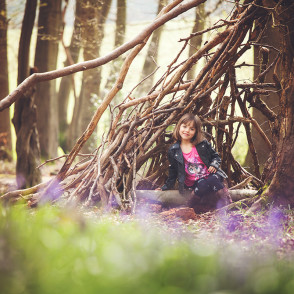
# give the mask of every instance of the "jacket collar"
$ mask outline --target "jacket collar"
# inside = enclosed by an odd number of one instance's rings
[[[174,150],[174,158],[179,162],[183,164],[184,162],[184,160],[181,148],[180,147],[180,142],[176,142],[176,143],[172,145],[170,149],[173,150]]]
[[[171,148],[172,149],[180,149],[180,142],[178,141],[172,145]]]
[[[171,148],[172,149],[180,149],[180,141],[178,141],[172,145]],[[200,142],[195,146],[197,146],[204,143],[206,140],[204,140]]]

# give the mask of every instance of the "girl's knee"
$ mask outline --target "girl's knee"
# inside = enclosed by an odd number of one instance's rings
[[[221,185],[223,186],[222,178],[219,175],[215,174],[211,174],[207,179],[208,182],[210,186],[215,185]]]
[[[195,194],[200,196],[201,197],[208,192],[210,188],[208,183],[206,179],[200,179],[197,183],[195,190],[194,189]]]

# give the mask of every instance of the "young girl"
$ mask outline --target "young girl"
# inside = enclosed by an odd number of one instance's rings
[[[177,142],[170,147],[168,151],[169,169],[169,174],[165,184],[160,190],[168,190],[173,188],[177,179],[180,193],[184,193],[185,190],[193,190],[196,195],[202,198],[214,192],[216,192],[220,202],[218,206],[223,206],[232,202],[228,192],[223,183],[223,181],[227,176],[224,171],[220,169],[221,159],[217,152],[212,147],[210,143],[204,138],[201,122],[198,116],[197,116],[190,113],[183,115],[177,124],[173,133],[173,137]]]

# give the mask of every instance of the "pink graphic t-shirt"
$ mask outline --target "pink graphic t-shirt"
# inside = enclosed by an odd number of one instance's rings
[[[205,177],[209,175],[208,169],[207,168],[201,159],[197,151],[195,146],[193,146],[191,151],[188,153],[183,153],[185,168],[186,176],[185,180],[185,184],[188,186],[192,186],[198,179]]]

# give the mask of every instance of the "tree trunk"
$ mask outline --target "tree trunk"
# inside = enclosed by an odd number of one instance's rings
[[[275,18],[279,23],[279,27],[282,38],[282,49],[280,61],[281,69],[281,77],[277,82],[281,88],[279,92],[280,94],[279,99],[280,109],[278,113],[277,132],[273,137],[275,147],[270,156],[271,160],[269,163],[273,170],[273,177],[264,195],[267,202],[273,201],[277,204],[289,205],[294,206],[294,175],[293,171],[294,165],[294,127],[293,129],[294,121],[294,31],[293,33],[294,21],[293,16],[294,10],[293,3],[285,0],[276,7],[276,3],[272,0],[264,1],[265,6],[273,9]]]
[[[117,0],[117,9],[116,22],[115,39],[114,48],[116,48],[120,46],[124,43],[126,28],[126,0]],[[119,70],[120,69],[123,62],[123,59],[124,58],[120,57],[115,60],[112,63],[110,67],[110,72],[106,84],[104,88],[106,91],[110,89],[115,81],[117,77]],[[113,103],[115,106],[115,99]]]
[[[66,76],[61,79],[58,96],[58,102],[59,124],[59,143],[64,152],[68,152],[74,143],[73,137],[76,138],[78,134],[74,135],[70,135],[77,128],[72,126],[69,131],[69,125],[67,119],[68,107],[70,94],[73,89],[73,94],[75,103],[78,103],[77,99],[76,90],[76,86],[74,78],[74,74],[69,76]],[[65,49],[69,52],[64,64],[66,66],[77,63],[79,57],[81,45],[80,42],[81,10],[81,2],[77,0],[75,10],[75,17],[73,33],[71,38],[71,42],[69,47]],[[72,121],[76,122],[76,114],[72,114]]]
[[[83,56],[85,61],[93,59],[99,56],[102,42],[104,35],[104,25],[110,9],[111,4],[111,0],[106,0],[103,2],[98,2],[95,0],[84,1],[83,14],[83,23],[81,31],[81,34],[83,42]],[[101,68],[94,68],[83,73],[82,91],[80,97],[80,119],[78,120],[80,123],[78,129],[80,135],[87,128],[89,120],[95,112],[99,97],[101,77]],[[90,153],[97,146],[97,137],[95,131],[83,148],[83,152]]]
[[[35,57],[35,65],[39,72],[47,72],[55,69],[57,64],[58,50],[58,46],[60,37],[61,19],[61,0],[53,0],[49,1],[45,0],[41,0],[40,4],[38,24],[38,33]],[[37,85],[36,92],[36,103],[38,112],[37,119],[37,125],[40,138],[41,155],[47,158],[54,157],[57,155],[58,139],[58,109],[56,89],[56,80],[42,83]]]
[[[117,0],[117,10],[116,25],[115,38],[115,42],[114,46],[115,48],[123,44],[124,43],[126,28],[126,14],[127,16],[126,10],[127,6],[126,5],[126,0]]]
[[[279,30],[272,22],[272,18],[266,25],[264,36],[260,42],[263,45],[267,46],[272,46],[280,51],[281,43],[281,38]],[[257,132],[256,128],[252,128],[252,137],[257,155],[260,167],[260,174],[263,170],[263,167],[269,156],[270,150],[268,146],[264,144],[259,132]],[[252,117],[257,121],[261,128],[272,142],[271,127],[267,119],[260,111],[253,107],[252,112]],[[270,93],[263,97],[262,98],[266,103],[274,112],[278,113],[278,109],[279,101],[277,93],[270,92]],[[249,172],[255,175],[254,169],[255,170],[252,156],[249,149],[245,159],[244,165]],[[254,64],[256,65],[260,64],[261,59],[260,52],[261,47],[254,47]],[[274,81],[273,76],[274,68],[272,68],[268,73],[264,81],[262,82],[273,83]],[[267,66],[271,64],[275,59],[278,53],[273,50],[270,51],[269,60]],[[260,73],[260,67],[254,67],[254,81]],[[279,76],[279,68],[277,68],[277,73]]]
[[[7,30],[8,24],[6,16],[6,0],[0,0],[0,12],[1,10],[0,19],[0,79],[0,101],[4,97],[8,95],[9,91],[8,72],[7,44]],[[0,112],[0,159],[7,159],[12,160],[11,153],[12,149],[11,138],[11,130],[9,109],[6,109],[2,112]]]
[[[117,0],[117,7],[115,36],[114,49],[120,46],[125,42],[126,25],[127,11],[126,0]],[[111,62],[110,66],[110,70],[105,86],[101,90],[100,95],[103,96],[111,89],[117,78],[124,61],[124,59],[122,55]],[[112,104],[110,105],[114,107],[122,101],[121,94],[113,98]],[[111,116],[109,111],[105,117],[105,123],[109,125],[111,124]]]
[[[195,8],[195,20],[192,32],[193,33],[203,30],[205,25],[205,3],[203,3]],[[203,34],[195,36],[191,39],[190,43],[189,52],[189,56],[191,56],[201,47]],[[194,79],[195,75],[195,66],[193,66],[187,75],[187,79],[190,80]]]
[[[16,142],[17,161],[16,166],[16,176],[18,188],[23,188],[35,185],[39,183],[41,179],[41,172],[36,168],[40,162],[40,152],[37,127],[36,107],[34,103],[35,88],[30,89],[20,100],[16,101],[13,121],[17,137]],[[30,75],[29,63],[29,55],[32,32],[36,14],[37,0],[27,0],[20,38],[18,56],[18,85]]]
[[[163,29],[163,25],[156,30],[154,32],[150,41],[150,45],[149,45],[142,71],[141,80],[145,78],[149,75],[156,69],[157,65],[156,63],[158,58],[159,45],[161,36]],[[149,91],[153,84],[154,78],[154,74],[146,79],[142,85],[139,89],[140,92],[145,94]],[[158,0],[158,7],[157,14],[167,5],[168,1],[166,0]]]

